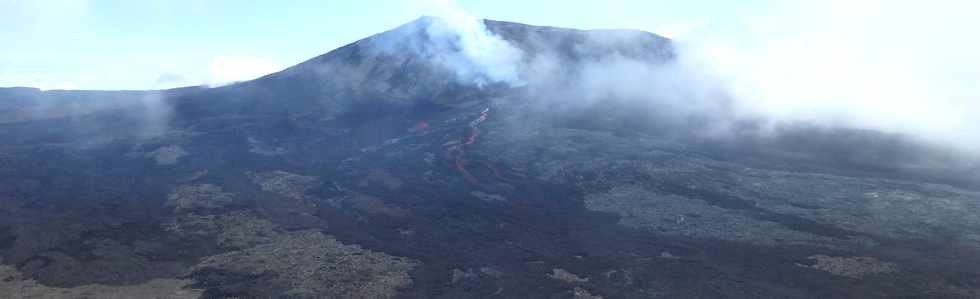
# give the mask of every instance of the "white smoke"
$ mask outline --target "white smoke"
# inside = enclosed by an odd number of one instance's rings
[[[718,24],[704,19],[681,20],[680,25],[660,24],[677,41],[678,61],[666,68],[652,69],[643,63],[614,58],[588,66],[577,90],[586,93],[581,99],[597,99],[602,93],[630,94],[653,101],[666,101],[667,106],[679,109],[681,115],[701,109],[708,114],[727,113],[734,119],[767,119],[770,127],[788,123],[806,123],[823,127],[868,129],[911,136],[934,143],[975,151],[980,148],[980,93],[975,82],[980,81],[980,43],[965,37],[972,36],[973,12],[980,9],[980,2],[955,0],[934,4],[916,1],[827,1],[792,3],[772,2],[763,15],[740,12]],[[538,53],[530,57],[503,39],[488,32],[482,22],[461,10],[452,0],[425,1],[424,12],[441,18],[426,29],[431,36],[457,43],[461,56],[443,59],[460,77],[477,83],[506,82],[512,85],[532,84],[554,74],[549,69],[563,68]],[[712,103],[712,97],[722,97],[721,102]]]
[[[141,137],[155,137],[166,133],[170,128],[169,124],[173,114],[173,108],[163,91],[151,91],[140,97],[140,113],[142,113],[142,127],[138,134]]]
[[[489,31],[482,20],[468,15],[451,0],[428,0],[421,3],[426,14],[438,17],[427,24],[425,29],[431,40],[437,47],[454,48],[459,52],[449,51],[455,55],[440,56],[442,63],[455,71],[459,78],[480,86],[490,83],[503,83],[513,86],[524,85],[518,74],[518,67],[523,57],[524,53],[502,38]]]

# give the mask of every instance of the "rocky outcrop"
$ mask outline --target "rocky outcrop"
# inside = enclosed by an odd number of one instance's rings
[[[218,186],[210,184],[196,184],[194,185],[183,185],[179,186],[168,195],[165,205],[172,208],[177,212],[185,212],[197,210],[221,209],[235,202],[232,194],[224,192],[222,188]]]
[[[144,156],[152,159],[159,165],[172,165],[176,164],[184,157],[190,154],[182,147],[178,145],[167,145],[169,146],[162,147],[154,151],[148,153]]]
[[[551,278],[563,281],[569,283],[578,283],[587,282],[590,280],[587,278],[583,278],[579,276],[564,269],[559,268],[555,268],[550,275],[547,275]]]
[[[224,214],[212,215],[199,215],[195,214],[179,215],[165,225],[165,230],[183,237],[201,237],[214,238],[219,246],[229,249],[242,249],[274,241],[274,236],[279,233],[270,221],[259,217],[250,212],[237,211]]]
[[[471,191],[469,194],[485,202],[491,203],[496,202],[507,202],[507,197],[497,194],[491,194],[480,191]]]
[[[611,212],[621,216],[620,224],[640,228],[654,233],[745,242],[772,246],[782,244],[807,244],[818,245],[833,241],[829,238],[787,228],[777,223],[755,219],[738,210],[730,210],[711,205],[703,200],[668,194],[659,194],[634,185],[625,185],[615,187],[606,192],[590,194],[585,199],[586,207],[594,211]]]
[[[168,299],[199,298],[204,291],[188,287],[193,281],[182,279],[154,279],[144,283],[134,285],[114,286],[96,284],[65,288],[49,287],[40,284],[35,280],[24,277],[16,268],[0,263],[0,298],[49,298],[53,299],[96,298],[116,299],[133,298]]]
[[[363,249],[358,246],[342,244],[333,238],[316,231],[308,230],[277,235],[273,242],[238,251],[231,252],[206,258],[195,268],[199,271],[210,269],[219,269],[250,275],[275,274],[274,283],[286,289],[285,295],[301,297],[358,298],[388,298],[393,296],[397,289],[410,285],[412,281],[408,273],[418,262]]]
[[[934,236],[935,230],[947,230],[958,231],[956,238],[965,245],[980,250],[980,240],[975,232],[980,230],[980,215],[974,212],[980,209],[979,192],[942,185],[893,180],[850,177],[822,174],[744,169],[734,176],[737,194],[755,199],[759,207],[774,212],[796,216],[867,234],[899,239],[928,239]]]
[[[822,255],[814,255],[807,258],[816,262],[812,265],[799,265],[802,267],[824,271],[834,275],[858,279],[863,278],[870,275],[895,273],[899,271],[896,264],[882,261],[872,257],[837,257]]]
[[[224,253],[208,256],[190,270],[193,277],[203,277],[194,281],[201,287],[234,293],[234,277],[262,277],[262,289],[268,293],[301,298],[387,298],[393,296],[397,289],[410,285],[412,281],[408,273],[419,262],[364,249],[358,246],[345,244],[314,229],[291,231],[285,229],[254,211],[218,209],[235,200],[236,196],[222,191],[221,187],[209,184],[179,185],[169,196],[168,205],[173,206],[177,216],[164,224],[164,229],[188,240],[214,240]],[[265,191],[294,201],[307,202],[312,199],[305,194],[318,180],[314,177],[303,176],[281,171],[261,173],[248,173],[249,177]],[[369,212],[395,216],[403,214],[402,210],[387,206],[377,198],[361,195],[353,205]]]
[[[604,297],[592,294],[592,293],[585,289],[580,287],[575,287],[572,292],[573,298],[578,299],[603,299]]]
[[[319,182],[315,177],[299,175],[283,171],[270,171],[272,172],[249,173],[247,174],[255,184],[259,185],[264,191],[270,192],[294,200],[304,200],[308,199],[306,192],[317,185]]]

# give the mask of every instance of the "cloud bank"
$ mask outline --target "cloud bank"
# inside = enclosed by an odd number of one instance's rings
[[[576,98],[587,102],[611,96],[658,101],[658,109],[676,109],[670,115],[708,114],[723,115],[727,122],[763,119],[769,128],[786,124],[803,123],[829,128],[867,129],[902,134],[930,142],[972,151],[980,150],[980,73],[980,42],[970,39],[974,22],[971,12],[980,10],[980,2],[955,0],[929,4],[918,1],[829,1],[794,3],[768,2],[765,14],[743,14],[712,24],[709,18],[686,20],[658,27],[675,39],[678,57],[674,64],[655,67],[624,57],[614,57],[585,66]],[[560,61],[535,53],[525,53],[487,30],[480,20],[464,12],[452,1],[422,1],[421,12],[442,18],[427,28],[429,35],[459,49],[461,56],[440,58],[462,78],[480,85],[492,82],[506,82],[513,86],[547,79],[534,77],[549,76]],[[529,61],[527,56],[540,56]]]
[[[682,57],[700,72],[719,79],[734,98],[736,112],[742,116],[763,116],[776,123],[807,122],[824,126],[869,129],[910,135],[936,143],[951,145],[969,150],[980,150],[980,90],[974,82],[980,82],[980,43],[970,38],[973,19],[970,12],[980,10],[980,3],[973,1],[944,1],[940,4],[917,1],[829,1],[825,2],[775,6],[767,16],[743,17],[740,24],[722,29],[716,24],[696,24],[687,26],[686,34],[676,36]]]

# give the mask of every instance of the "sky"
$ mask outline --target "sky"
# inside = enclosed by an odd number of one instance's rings
[[[205,84],[217,84],[252,78],[287,67],[370,35],[390,29],[424,15],[437,14],[438,1],[399,0],[323,1],[287,1],[163,0],[126,1],[122,0],[0,0],[0,40],[6,41],[0,49],[0,86],[29,86],[48,89],[150,89]],[[689,30],[688,26],[710,19],[720,26],[737,21],[729,15],[765,14],[768,3],[747,1],[741,4],[688,1],[525,1],[503,0],[499,1],[456,1],[459,8],[476,17],[573,28],[629,28],[672,33]]]
[[[580,29],[619,28],[646,30],[674,39],[687,66],[724,84],[743,110],[777,119],[800,120],[901,132],[911,132],[937,140],[961,140],[980,151],[980,40],[975,37],[980,20],[973,15],[980,10],[980,1],[968,0],[851,0],[789,1],[767,0],[729,1],[590,0],[498,0],[494,1],[438,0],[362,0],[358,1],[92,0],[0,0],[0,86],[29,86],[44,89],[158,89],[195,85],[213,86],[251,79],[286,68],[354,41],[401,25],[424,15],[448,14]]]

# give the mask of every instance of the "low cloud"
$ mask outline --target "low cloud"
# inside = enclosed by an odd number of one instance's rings
[[[971,35],[972,12],[980,9],[980,4],[973,1],[947,1],[940,5],[909,1],[824,2],[777,6],[765,17],[743,17],[740,24],[723,29],[715,24],[702,24],[677,37],[681,56],[700,72],[719,79],[735,100],[735,112],[743,117],[755,116],[769,118],[773,123],[804,122],[827,127],[868,129],[914,136],[935,143],[973,150],[980,147],[980,93],[974,82],[980,81],[980,58],[975,53],[980,52],[980,43],[966,37]],[[691,85],[702,84],[692,80]]]

